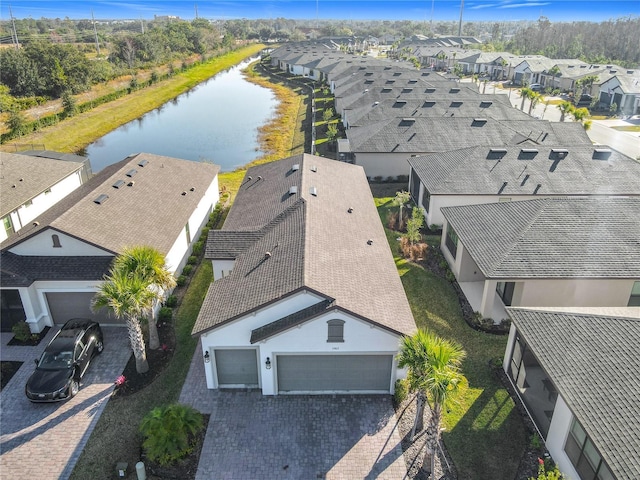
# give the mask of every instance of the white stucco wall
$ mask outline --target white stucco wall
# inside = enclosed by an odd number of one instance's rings
[[[209,216],[219,199],[218,175],[217,174],[188,220],[191,243],[187,243],[186,227],[182,229],[166,256],[167,266],[171,272],[179,274],[184,266],[191,252],[192,245],[199,239],[202,229],[208,221]]]
[[[235,264],[235,260],[225,260],[217,259],[212,261],[213,269],[213,277],[214,281],[218,280],[224,277],[229,275],[233,269]]]
[[[355,164],[362,166],[367,177],[372,178],[379,176],[386,180],[389,177],[396,177],[402,175],[410,175],[410,167],[406,159],[411,157],[412,153],[380,153],[356,152],[355,157]],[[420,155],[428,152],[417,152],[414,154]]]
[[[110,256],[114,254],[52,229],[47,228],[30,238],[10,248],[9,251],[17,255],[30,256]],[[53,247],[52,235],[58,235],[61,247]]]
[[[557,399],[551,423],[545,443],[548,450],[551,456],[556,463],[559,469],[567,478],[576,480],[580,478],[573,465],[564,451],[564,447],[570,428],[573,416],[560,394]]]
[[[28,206],[23,205],[15,211],[11,213],[11,218],[15,232],[29,224],[39,215],[57,203],[80,186],[82,185],[82,179],[80,171],[76,171],[50,187],[50,192],[46,193],[42,192],[31,199],[32,204]],[[0,242],[7,237],[4,229],[0,229]]]
[[[399,336],[341,312],[333,312],[322,315],[312,320],[273,336],[254,345],[250,343],[251,331],[257,328],[316,303],[322,299],[311,293],[301,293],[274,304],[201,336],[203,352],[210,351],[211,363],[204,363],[208,388],[218,388],[215,376],[215,348],[258,348],[259,380],[264,395],[277,395],[277,356],[287,354],[346,354],[351,353],[396,355],[398,348]],[[344,343],[327,343],[328,326],[326,322],[331,319],[344,319]],[[394,361],[390,391],[396,378],[402,377],[404,372],[398,372]],[[265,369],[265,363],[267,356],[272,361],[272,369]]]
[[[593,307],[627,307],[634,279],[529,279],[524,281],[521,293],[514,291],[513,306],[559,306],[563,307],[570,306]]]

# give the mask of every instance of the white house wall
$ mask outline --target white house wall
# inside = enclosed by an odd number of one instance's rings
[[[567,307],[571,306],[590,307],[627,307],[632,288],[634,283],[634,279],[601,279],[525,279],[521,292],[514,291],[513,306],[550,306]]]
[[[42,192],[33,198],[29,206],[23,205],[13,212],[11,212],[11,219],[15,232],[26,226],[38,216],[64,198],[76,189],[82,185],[82,179],[80,171],[76,171],[51,187],[49,193]],[[6,232],[2,228],[0,231],[0,241],[7,238]]]
[[[202,229],[206,224],[213,209],[219,200],[218,176],[216,175],[213,181],[201,199],[196,208],[191,215],[188,221],[191,240],[191,244],[187,242],[186,228],[183,228],[166,256],[167,265],[170,271],[179,273],[186,263],[191,251],[191,245],[198,240],[201,233]]]
[[[258,348],[259,375],[263,395],[277,395],[277,355],[298,354],[306,355],[321,354],[333,355],[346,354],[383,354],[394,355],[398,352],[399,339],[397,335],[341,312],[330,312],[252,345],[249,341],[252,330],[300,309],[305,307],[300,305],[290,308],[293,304],[315,303],[319,300],[309,293],[282,304],[273,306],[249,316],[202,336],[203,351],[209,351],[211,359],[215,358],[213,351],[216,348]],[[327,342],[328,329],[327,321],[333,319],[344,320],[344,342]],[[214,373],[214,359],[209,364],[205,364],[208,388],[216,388]],[[404,376],[404,371],[397,371],[397,366],[394,360],[389,388],[391,392],[396,378]],[[268,356],[273,368],[266,369],[265,364]]]
[[[407,160],[411,157],[412,153],[377,153],[355,152],[355,164],[362,166],[364,168],[366,176],[370,178],[381,177],[386,180],[389,177],[408,176],[410,172],[410,167]],[[421,155],[427,152],[417,153],[415,155]]]
[[[568,436],[573,416],[569,408],[559,394],[554,408],[553,415],[545,443],[548,451],[562,473],[569,479],[579,479],[580,477],[574,468],[572,463],[564,451],[564,446]]]
[[[233,269],[235,264],[235,260],[212,260],[213,270],[213,277],[214,281],[218,280],[227,276],[231,273]]]
[[[102,249],[52,229],[44,229],[41,232],[9,249],[9,251],[17,255],[28,256],[112,256],[113,254]],[[52,235],[57,235],[61,246],[54,248],[53,243]]]

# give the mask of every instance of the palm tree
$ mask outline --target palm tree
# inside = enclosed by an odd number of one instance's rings
[[[398,191],[392,201],[392,204],[399,207],[398,230],[404,230],[404,224],[403,211],[404,205],[408,203],[410,199],[410,192],[404,191]]]
[[[536,92],[532,91],[529,95],[530,104],[528,113],[531,117],[531,112],[532,110],[538,102],[542,99],[542,95]]]
[[[176,281],[172,273],[168,270],[164,256],[157,250],[150,246],[135,246],[125,248],[121,254],[117,256],[114,262],[113,268],[127,275],[133,276],[134,275],[140,276],[142,280],[146,282],[150,290],[156,294],[156,298],[152,304],[150,310],[146,313],[149,319],[148,323],[149,327],[149,348],[157,350],[160,346],[159,337],[155,320],[153,317],[153,312],[156,302],[161,300],[165,291],[175,287]]]
[[[524,111],[524,106],[526,98],[527,99],[531,99],[533,94],[535,94],[535,92],[529,88],[527,87],[523,87],[520,92],[522,99],[521,107],[521,111]]]
[[[432,404],[432,414],[426,431],[427,435],[427,449],[431,458],[431,473],[435,471],[435,464],[436,450],[439,444],[442,418],[442,409],[451,402],[453,395],[458,389],[465,376],[460,372],[461,364],[467,354],[457,342],[443,339],[429,330],[420,329],[412,336],[403,337],[397,359],[399,367],[407,367],[409,384],[412,391],[417,391],[417,403],[416,418],[410,436],[410,441],[413,441],[416,430],[421,427],[425,401],[430,400]]]
[[[149,369],[146,354],[144,339],[139,319],[143,314],[151,309],[156,298],[156,294],[149,287],[148,282],[138,275],[130,275],[113,268],[101,285],[92,302],[92,310],[107,308],[119,319],[125,319],[128,330],[130,344],[136,360],[136,369],[138,373],[146,373]]]
[[[571,114],[574,109],[575,109],[574,105],[569,101],[565,101],[556,106],[561,112],[561,117],[560,121],[563,122],[565,121],[565,117],[567,114]]]

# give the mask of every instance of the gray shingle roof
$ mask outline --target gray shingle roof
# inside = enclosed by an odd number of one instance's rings
[[[456,231],[460,240],[485,276],[489,278],[640,278],[640,198],[603,198],[589,199],[545,198],[546,199],[440,208],[443,215]]]
[[[588,137],[581,125],[577,123],[554,123],[535,119],[504,122],[487,118],[486,122],[470,117],[458,118],[453,112],[452,116],[444,118],[412,117],[406,120],[397,118],[347,130],[347,135],[353,152],[397,152],[413,153],[442,152],[480,145],[519,145],[523,143],[551,145],[566,143],[571,144],[590,144]]]
[[[144,153],[130,157],[101,171],[88,182],[36,219],[39,226],[12,236],[2,244],[3,250],[25,240],[45,228],[50,227],[113,253],[118,253],[126,246],[133,244],[151,245],[166,255],[219,171],[219,166]],[[103,193],[110,197],[102,204],[97,204],[93,201]],[[126,183],[119,188],[112,187],[120,179]],[[137,171],[131,178],[126,175],[131,170]],[[145,160],[147,164],[143,167],[138,165]],[[126,185],[130,180],[134,182],[133,186]]]
[[[256,329],[252,330],[251,335],[250,343],[253,344],[296,326],[301,324],[309,320],[326,311],[333,301],[329,300],[324,300],[304,309],[274,321]]]
[[[640,319],[569,314],[516,309],[507,309],[517,328],[573,413],[583,426],[617,479],[640,479],[640,358],[637,353],[640,348]]]
[[[60,256],[45,257],[41,256],[21,256],[6,252],[2,252],[0,259],[1,266],[0,275],[0,282],[3,287],[23,287],[31,285],[35,281],[41,280],[56,281],[82,281],[101,280],[108,272],[113,256],[74,256],[70,257]]]
[[[492,195],[539,195],[640,195],[640,163],[614,150],[587,144],[573,145],[565,143],[535,148],[531,146],[499,146],[505,153],[492,156],[492,147],[476,147],[410,158],[409,163],[431,194]],[[569,155],[557,162],[552,150],[565,149]]]
[[[4,216],[16,209],[54,185],[83,168],[82,160],[74,161],[46,158],[28,155],[0,152],[0,216]]]
[[[194,334],[201,333],[298,291],[309,290],[334,301],[334,306],[395,332],[410,333],[415,329],[415,324],[362,168],[328,159],[305,154],[248,169],[244,183],[224,224],[223,232],[256,232],[253,245],[243,245],[234,265],[232,274],[212,283],[193,331]],[[217,247],[209,247],[220,258],[226,258]],[[290,187],[296,187],[298,192],[290,194]],[[299,170],[292,170],[293,165],[299,165]],[[215,242],[215,234],[209,241]]]

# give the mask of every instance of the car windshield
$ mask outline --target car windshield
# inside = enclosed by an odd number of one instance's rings
[[[49,352],[45,351],[40,360],[38,364],[38,368],[49,370],[66,369],[70,368],[72,363],[73,355],[71,351]]]

